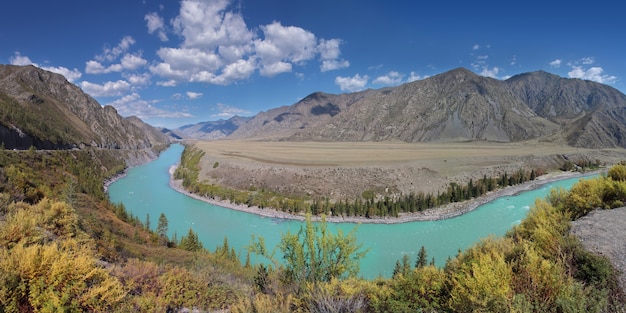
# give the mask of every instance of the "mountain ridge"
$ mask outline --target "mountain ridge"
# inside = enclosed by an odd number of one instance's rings
[[[313,93],[292,105],[279,107],[257,114],[226,138],[241,139],[253,138],[268,140],[293,141],[376,141],[398,140],[408,142],[458,141],[475,141],[513,142],[539,138],[550,141],[560,141],[575,147],[603,148],[626,147],[626,95],[609,86],[585,80],[566,78],[543,71],[538,71],[519,74],[505,80],[501,80],[480,76],[464,68],[458,68],[428,78],[394,87],[341,94]]]
[[[169,143],[169,139],[158,130],[135,117],[124,118],[118,114],[116,109],[111,106],[102,106],[94,99],[85,93],[77,86],[69,82],[61,75],[32,66],[0,65],[0,134],[4,147],[8,149],[27,149],[32,146],[38,149],[56,150],[61,149],[81,149],[88,148],[122,150],[154,150]]]

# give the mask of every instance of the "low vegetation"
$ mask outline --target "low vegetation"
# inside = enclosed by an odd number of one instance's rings
[[[123,163],[106,151],[0,151],[0,312],[90,311],[97,312],[150,312],[177,311],[184,308],[205,311],[227,309],[231,312],[564,312],[621,312],[626,302],[616,282],[616,271],[606,258],[587,252],[569,232],[569,222],[598,207],[607,209],[623,205],[626,200],[626,164],[612,167],[606,176],[580,182],[569,192],[557,189],[545,200],[538,200],[526,219],[502,238],[488,238],[448,260],[442,269],[428,264],[427,251],[420,251],[418,260],[402,259],[391,277],[365,281],[357,276],[359,261],[368,248],[357,245],[352,234],[332,234],[322,224],[305,223],[301,232],[285,234],[278,248],[284,257],[271,257],[273,247],[264,247],[262,237],[252,242],[250,252],[270,256],[271,262],[254,265],[240,262],[241,256],[228,245],[228,240],[211,252],[203,247],[192,229],[180,239],[167,237],[167,216],[155,215],[154,229],[131,214],[120,204],[110,204],[101,186],[105,178],[121,169]],[[193,180],[193,172],[182,169],[177,175]],[[185,158],[197,157],[186,152]]]
[[[103,180],[123,167],[123,162],[105,150],[79,151],[4,151],[0,152],[0,312],[43,312],[64,311],[123,312],[134,311],[149,312],[175,310],[182,308],[218,309],[226,307],[251,290],[252,270],[244,268],[238,260],[205,250],[192,230],[179,240],[166,237],[167,219],[162,215],[154,232],[126,211],[123,205],[109,203],[103,189]]]
[[[449,260],[442,269],[426,264],[427,254],[422,248],[413,268],[408,256],[397,262],[392,279],[380,278],[372,281],[351,277],[309,280],[299,279],[299,293],[293,293],[292,281],[281,278],[290,273],[292,266],[289,261],[283,266],[266,269],[264,265],[258,266],[257,277],[259,282],[278,281],[272,288],[258,287],[254,297],[240,301],[231,307],[232,312],[482,312],[623,312],[626,299],[617,282],[617,272],[607,258],[593,254],[583,249],[579,241],[569,233],[570,221],[584,214],[594,207],[613,208],[626,199],[626,192],[614,190],[626,190],[626,165],[618,165],[610,169],[607,176],[578,182],[570,192],[555,189],[546,200],[538,200],[525,219],[501,238],[487,238]],[[300,237],[302,245],[308,241],[304,237]],[[282,242],[291,240],[288,234]],[[309,264],[313,264],[302,261],[295,264]]]

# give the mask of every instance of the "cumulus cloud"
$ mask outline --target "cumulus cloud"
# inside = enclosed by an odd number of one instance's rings
[[[139,55],[135,54],[124,54],[119,63],[105,66],[100,62],[95,60],[90,60],[86,62],[85,72],[88,74],[104,74],[114,72],[121,72],[125,70],[131,71],[136,70],[141,67],[146,66],[148,62]]]
[[[399,73],[399,72],[394,71],[390,71],[390,72],[384,75],[378,77],[371,82],[374,84],[388,86],[392,86],[402,84],[404,75]]]
[[[79,79],[82,75],[82,73],[77,69],[75,69],[71,70],[65,67],[60,66],[58,67],[42,67],[42,69],[59,74],[63,75],[69,82],[73,82]]]
[[[159,16],[156,12],[152,12],[145,15],[144,20],[146,21],[149,35],[156,32],[158,36],[161,41],[167,41],[169,40],[165,31],[165,27],[164,23],[163,18]]]
[[[320,54],[320,58],[322,62],[320,69],[323,72],[344,68],[349,67],[350,64],[349,61],[339,58],[340,52],[339,47],[342,41],[338,39],[331,39],[329,40],[321,39],[318,46],[318,50]]]
[[[576,78],[594,81],[596,82],[605,84],[610,83],[614,83],[618,78],[615,76],[604,74],[603,68],[599,67],[593,67],[586,69],[580,66],[572,66],[572,70],[568,73],[568,77],[572,78]]]
[[[479,50],[480,49],[480,45],[476,44],[472,47],[472,50]]]
[[[124,74],[123,77],[131,84],[135,86],[142,85],[147,85],[150,83],[151,75],[148,73],[144,73],[140,74]]]
[[[174,112],[161,109],[152,105],[155,101],[149,101],[142,99],[140,95],[136,93],[133,93],[106,104],[115,107],[119,114],[123,116],[136,116],[142,119],[159,118],[186,118],[193,117],[193,115],[186,112]]]
[[[339,60],[323,60],[321,65],[320,68],[321,72],[324,72],[349,67],[350,65],[349,61],[341,59],[337,59]]]
[[[580,60],[580,64],[581,63],[585,65],[590,65],[594,63],[595,62],[595,58],[593,57],[585,57]]]
[[[93,97],[113,97],[120,96],[127,93],[131,90],[131,84],[124,80],[119,80],[114,82],[112,81],[105,82],[104,84],[99,84],[93,83],[86,81],[81,81],[80,85],[84,92],[88,93]]]
[[[177,82],[174,80],[170,80],[166,81],[159,81],[155,83],[159,86],[168,87],[173,87],[177,86]]]
[[[225,119],[230,118],[234,116],[246,116],[251,114],[251,112],[249,111],[232,106],[220,103],[218,103],[214,109],[217,113],[211,115],[211,118],[221,118]]]
[[[226,11],[230,3],[230,0],[203,1],[190,0],[185,0],[181,2],[179,14],[173,21],[174,30],[184,38],[183,47],[213,50],[220,46],[238,45],[249,45],[254,37],[253,32],[249,30],[241,15],[236,13]]]
[[[262,75],[275,75],[284,72],[291,72],[291,63],[299,63],[310,60],[314,57],[316,53],[317,41],[314,34],[299,27],[291,26],[284,26],[279,22],[272,22],[274,23],[261,27],[264,34],[264,39],[259,39],[254,42],[256,54],[259,58],[262,65]]]
[[[203,93],[197,92],[187,91],[186,93],[187,97],[191,100],[194,100],[199,98],[203,96]]]
[[[562,60],[560,59],[556,59],[552,61],[548,64],[552,67],[555,68],[559,68],[561,66],[562,62]]]
[[[407,78],[407,82],[411,82],[427,78],[427,76],[422,77],[417,73],[413,71],[411,71],[409,77]]]
[[[484,67],[479,74],[479,75],[487,77],[496,78],[498,78],[498,76],[497,76],[500,71],[500,68],[498,67],[494,67],[490,68],[488,67]]]
[[[335,84],[339,86],[342,91],[353,92],[363,90],[367,83],[369,79],[368,75],[362,75],[357,74],[352,77],[344,77],[338,76],[335,80]]]
[[[178,47],[161,47],[157,53],[161,60],[150,67],[151,73],[167,79],[160,84],[166,83],[203,82],[224,85],[247,79],[257,71],[261,75],[269,77],[293,71],[295,66],[302,66],[317,57],[321,64],[320,71],[327,71],[348,67],[349,62],[340,58],[341,39],[319,39],[311,32],[298,26],[284,26],[278,20],[269,24],[248,28],[241,13],[229,11],[231,0],[202,1],[194,0],[182,0],[179,15],[172,20],[172,30],[183,39]],[[149,13],[145,18],[149,32],[154,32],[165,27],[162,23],[162,19],[155,13]]]
[[[9,59],[10,64],[22,66],[27,65],[32,65],[51,72],[63,75],[69,82],[73,82],[78,79],[82,76],[81,72],[75,68],[75,69],[71,70],[65,67],[59,66],[60,67],[44,66],[40,66],[36,63],[32,62],[28,56],[22,56],[19,52],[15,52],[15,55]]]
[[[117,59],[121,55],[126,52],[135,42],[132,36],[127,36],[122,39],[118,45],[112,48],[105,48],[102,54],[96,56],[95,59],[100,62],[110,62]]]
[[[14,56],[9,58],[10,64],[14,65],[23,66],[27,65],[31,65],[31,64],[36,66],[36,64],[34,64],[28,56],[23,56],[19,53],[21,52],[15,52]]]

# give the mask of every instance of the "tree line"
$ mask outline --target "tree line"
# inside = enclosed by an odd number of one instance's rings
[[[454,182],[450,184],[446,190],[435,193],[414,192],[407,194],[377,196],[370,190],[363,192],[361,196],[354,199],[341,199],[337,201],[332,201],[325,197],[316,197],[312,199],[305,197],[280,195],[270,191],[254,188],[244,191],[234,189],[199,181],[200,161],[205,153],[199,149],[187,146],[181,155],[181,162],[174,175],[174,179],[182,179],[184,187],[191,192],[214,199],[227,200],[238,205],[256,206],[260,208],[271,208],[292,214],[307,213],[318,216],[323,214],[327,216],[364,217],[368,218],[383,217],[397,217],[402,213],[412,213],[453,203],[460,202],[481,196],[493,190],[532,181],[546,172],[542,168],[528,170],[520,169],[512,173],[504,172],[496,177],[489,177],[484,174],[482,178],[475,180],[471,179],[465,185]]]

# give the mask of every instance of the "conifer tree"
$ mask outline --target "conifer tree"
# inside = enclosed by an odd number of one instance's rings
[[[168,227],[168,221],[164,213],[161,213],[159,218],[158,221],[157,230],[157,234],[161,243],[167,245],[168,239],[167,235]]]
[[[426,250],[424,246],[421,246],[421,247],[418,253],[417,259],[415,265],[416,268],[421,268],[426,266],[428,262],[427,254]]]

